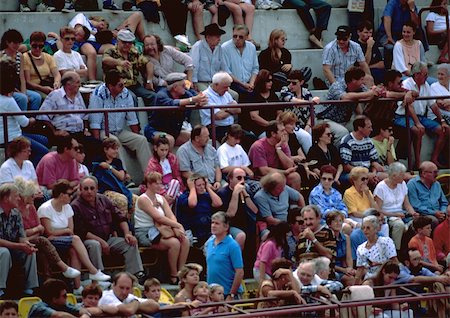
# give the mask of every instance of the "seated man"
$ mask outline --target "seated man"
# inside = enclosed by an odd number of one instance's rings
[[[444,194],[440,184],[436,179],[438,172],[437,166],[433,163],[429,161],[424,161],[419,168],[419,175],[412,179],[407,183],[408,191],[408,197],[411,204],[415,211],[424,216],[429,216],[432,220],[432,227],[435,228],[439,223],[445,219],[447,206],[449,204]]]
[[[387,175],[384,171],[384,167],[378,163],[378,154],[372,141],[369,137],[372,131],[372,123],[370,119],[363,115],[361,115],[356,117],[353,123],[354,131],[344,137],[339,148],[340,155],[342,159],[345,173],[340,176],[345,180],[349,173],[355,166],[364,167],[372,171],[369,175],[370,181],[374,184],[378,183],[378,181],[387,177]]]
[[[295,254],[298,243],[299,238],[305,227],[303,218],[301,214],[301,207],[293,207],[288,210],[288,222],[290,226],[290,230],[287,234],[287,242],[289,250],[284,252],[283,256],[294,263],[295,263]]]
[[[109,137],[119,140],[122,145],[135,152],[141,168],[142,173],[146,168],[151,155],[149,146],[145,137],[140,134],[140,129],[138,120],[135,112],[130,111],[128,112],[112,112],[108,113]],[[89,109],[99,109],[110,108],[114,109],[127,108],[133,104],[132,99],[127,88],[124,88],[124,84],[123,75],[115,69],[111,69],[106,74],[105,79],[105,83],[96,88],[94,92],[90,95]],[[93,135],[96,139],[102,140],[106,137],[105,130],[104,113],[91,113],[89,116],[90,127]],[[127,124],[131,131],[125,129]]]
[[[377,89],[373,88],[369,90],[363,85],[365,73],[362,69],[355,67],[350,67],[345,73],[345,79],[338,80],[331,85],[327,95],[327,100],[343,100],[348,101],[348,103],[336,105],[337,104],[320,105],[316,106],[315,110],[318,124],[325,122],[329,124],[334,137],[334,145],[338,147],[343,137],[349,133],[349,132],[345,126],[349,123],[354,111],[357,114],[362,114],[362,108],[358,105],[358,101],[364,99],[370,99],[379,95],[379,91]]]
[[[236,102],[228,91],[230,86],[233,81],[232,77],[227,72],[217,72],[212,78],[212,83],[203,93],[208,99],[208,105],[229,105],[237,104]],[[215,108],[214,113],[216,137],[216,140],[221,141],[226,134],[230,126],[234,124],[234,116],[241,112],[241,108]],[[200,112],[201,121],[202,125],[208,127],[211,133],[211,113],[210,109],[201,109]]]
[[[267,224],[261,224],[259,229],[262,239],[268,234],[267,225],[275,225],[283,221],[287,222],[290,203],[295,202],[299,207],[303,207],[305,203],[303,196],[297,191],[286,185],[286,177],[281,172],[271,172],[262,178],[261,181],[262,188],[254,195],[254,200],[260,212],[260,218]]]
[[[272,172],[278,172],[286,177],[288,185],[298,191],[301,189],[301,182],[299,173],[297,171],[297,167],[294,162],[290,157],[291,153],[287,143],[288,141],[288,136],[284,126],[282,123],[275,121],[270,121],[266,129],[266,137],[260,139],[253,143],[249,151],[249,158],[252,163],[252,167],[256,176],[262,177]]]
[[[84,242],[87,247],[88,252],[94,266],[100,270],[104,269],[102,258],[102,253],[111,254],[118,254],[123,256],[126,270],[131,273],[135,273],[135,276],[142,281],[145,277],[142,262],[137,244],[137,240],[130,231],[127,221],[126,216],[121,214],[108,198],[101,194],[97,193],[98,188],[97,179],[91,176],[86,176],[80,182],[80,191],[79,195],[71,204],[74,214],[74,220],[75,232]],[[117,230],[120,234],[120,237],[114,234]]]
[[[117,43],[115,47],[111,48],[104,52],[102,64],[105,74],[111,69],[116,69],[125,77],[125,85],[133,94],[134,105],[137,106],[137,97],[142,97],[146,106],[153,106],[155,99],[155,94],[153,90],[153,84],[151,78],[147,78],[147,74],[153,74],[153,64],[149,62],[144,55],[140,55],[133,45],[133,43],[136,37],[129,29],[122,29],[117,34]],[[146,81],[145,87],[137,80],[140,74]]]
[[[420,166],[420,156],[423,136],[426,132],[435,134],[437,137],[431,157],[431,161],[435,163],[438,167],[442,167],[438,160],[439,155],[443,150],[445,146],[445,142],[449,134],[450,129],[443,119],[439,108],[434,100],[417,100],[407,105],[409,114],[409,126],[412,132],[412,139],[414,147],[415,164],[416,168]],[[426,63],[420,62],[416,62],[411,68],[411,76],[402,82],[403,89],[416,91],[422,97],[432,96],[430,86],[426,81],[428,74],[428,68]],[[395,114],[394,125],[401,127],[406,128],[405,103],[399,103]]]
[[[294,272],[294,278],[298,279],[300,286],[300,290],[302,295],[307,295],[315,293],[318,293],[328,298],[333,296],[331,295],[338,292],[344,288],[341,282],[325,279],[320,278],[317,274],[316,266],[315,261],[308,261],[302,262]]]
[[[166,133],[169,140],[171,150],[175,146],[180,146],[189,140],[190,134],[187,130],[182,130],[183,121],[188,117],[184,110],[187,105],[205,106],[208,100],[206,96],[202,93],[194,95],[192,90],[186,90],[185,85],[186,73],[170,73],[166,78],[167,87],[160,89],[156,96],[155,106],[178,106],[181,110],[159,111],[154,111],[149,116],[148,124],[145,128],[144,133],[149,142],[153,142],[159,137],[160,133]]]
[[[247,94],[253,91],[255,80],[259,70],[259,65],[255,46],[252,42],[248,41],[249,30],[247,26],[242,24],[234,25],[232,39],[222,44],[222,48],[224,56],[225,71],[231,75],[232,79],[231,88],[239,94],[241,99],[243,94]]]
[[[19,203],[19,190],[14,184],[10,183],[0,184],[0,278],[0,297],[4,297],[9,271],[12,266],[12,262],[22,270],[24,270],[26,280],[24,294],[33,295],[33,288],[38,287],[38,280],[36,264],[36,255],[37,249],[27,240],[22,220],[21,214],[17,208]]]
[[[177,151],[177,155],[180,165],[180,170],[183,178],[187,180],[194,172],[207,178],[208,183],[212,184],[214,191],[218,190],[221,185],[222,175],[216,149],[209,144],[209,132],[206,126],[197,125],[191,132],[191,140],[182,145]]]
[[[136,313],[151,314],[159,311],[159,307],[158,303],[151,299],[138,298],[132,294],[133,290],[133,286],[136,282],[136,278],[128,272],[119,272],[114,276],[113,281],[112,289],[104,292],[98,303],[100,308],[104,305],[114,305],[117,309],[117,316],[134,316]]]
[[[381,53],[378,47],[378,43],[372,38],[373,32],[373,26],[371,22],[366,20],[361,23],[358,27],[357,31],[358,35],[358,40],[357,42],[361,47],[365,57],[365,60],[369,67],[372,76],[373,76],[375,84],[383,83],[385,70],[383,58]]]
[[[49,153],[42,158],[36,168],[36,172],[39,185],[43,186],[51,190],[56,182],[61,179],[67,179],[70,183],[71,187],[75,187],[78,185],[80,177],[79,175],[77,163],[75,159],[77,153],[79,149],[79,145],[76,139],[72,138],[69,134],[60,138],[57,145],[57,150]]]
[[[370,75],[370,71],[360,45],[351,40],[350,41],[351,33],[350,27],[346,26],[339,26],[335,34],[337,38],[326,45],[323,51],[323,72],[327,82],[331,85],[338,80],[343,80],[346,72],[350,67],[356,63],[359,63],[360,68],[364,71],[365,75]]]

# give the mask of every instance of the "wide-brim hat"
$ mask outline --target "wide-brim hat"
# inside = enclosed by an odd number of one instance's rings
[[[206,26],[203,32],[199,33],[202,35],[222,35],[226,33],[224,30],[220,29],[220,28],[217,23],[213,23]]]

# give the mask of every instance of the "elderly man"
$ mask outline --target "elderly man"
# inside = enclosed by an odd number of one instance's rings
[[[324,225],[321,225],[321,216],[319,208],[314,205],[307,205],[301,211],[306,226],[305,230],[301,233],[296,253],[296,261],[299,263],[305,260],[310,260],[320,256],[324,256],[331,260],[330,267],[330,277],[334,279],[334,268],[336,253],[336,240],[332,231]]]
[[[436,165],[429,161],[424,161],[419,168],[419,175],[410,180],[407,184],[408,190],[408,198],[415,211],[422,215],[427,216],[432,219],[432,227],[435,228],[439,223],[445,219],[447,206],[449,204],[443,192],[439,182],[435,181],[438,174],[438,169]]]
[[[138,120],[135,112],[131,111],[127,112],[112,112],[108,113],[109,137],[119,140],[122,145],[135,152],[142,171],[145,171],[151,154],[149,146],[145,137],[139,134],[140,129]],[[91,94],[89,106],[90,109],[99,109],[110,108],[114,109],[129,108],[133,103],[132,97],[127,88],[124,87],[124,82],[123,75],[115,69],[111,69],[106,74],[105,79],[105,83],[96,88],[94,92]],[[90,113],[89,118],[90,126],[93,136],[98,139],[102,140],[106,137],[105,130],[104,113]],[[125,129],[127,124],[131,131]]]
[[[189,106],[204,106],[208,100],[206,96],[202,93],[197,95],[193,94],[193,90],[187,90],[185,84],[186,74],[182,73],[169,73],[165,80],[168,86],[159,90],[156,96],[155,106],[178,106],[180,110],[160,111],[154,111],[149,116],[148,124],[145,128],[144,133],[149,142],[153,142],[161,133],[165,133],[170,142],[171,150],[175,145],[180,146],[189,140],[190,132],[182,129],[183,122],[187,116],[185,108]]]
[[[432,154],[431,159],[437,166],[442,167],[438,160],[439,155],[443,150],[445,146],[445,141],[449,134],[450,130],[442,116],[439,108],[434,100],[415,100],[412,104],[408,104],[409,120],[409,128],[411,128],[413,140],[415,161],[416,168],[420,165],[420,156],[423,136],[426,132],[435,134],[437,137]],[[415,91],[422,97],[432,96],[431,90],[429,85],[426,81],[428,76],[428,68],[426,63],[420,62],[416,62],[411,68],[411,77],[403,81],[402,85],[404,89]],[[405,103],[399,103],[395,114],[394,125],[404,128],[406,128]]]
[[[12,266],[12,260],[16,266],[20,264],[20,269],[24,268],[25,276],[25,287],[24,294],[33,295],[33,288],[38,287],[38,280],[36,264],[36,255],[37,249],[27,240],[20,213],[17,209],[19,202],[19,191],[15,185],[10,183],[0,184],[0,297],[4,296],[9,272]]]
[[[302,295],[318,293],[327,297],[331,297],[333,292],[334,293],[338,292],[344,288],[341,282],[325,279],[321,279],[317,274],[316,265],[314,261],[309,260],[309,261],[302,262],[294,272],[294,277],[297,278],[300,283],[300,290]]]
[[[229,220],[224,212],[216,212],[211,219],[211,231],[212,235],[209,240],[205,243],[205,251],[207,267],[207,280],[208,284],[220,284],[224,289],[225,300],[227,301],[239,298],[242,291],[241,283],[244,276],[242,253],[236,241],[229,235]]]
[[[230,219],[230,233],[240,246],[242,251],[244,249],[246,238],[246,233],[250,232],[254,232],[254,226],[258,209],[247,192],[245,182],[246,172],[241,168],[234,168],[228,175],[228,184],[220,189],[218,193],[223,203],[222,208]]]
[[[197,125],[191,132],[191,140],[180,147],[177,152],[177,156],[180,163],[180,170],[183,178],[187,179],[194,173],[205,176],[210,184],[212,184],[214,190],[217,191],[220,187],[222,178],[222,174],[217,154],[216,149],[209,144],[209,132],[206,126]]]
[[[262,178],[261,181],[262,188],[254,195],[254,200],[259,209],[261,218],[268,225],[274,225],[282,222],[287,222],[289,206],[290,206],[290,202],[297,202],[298,206],[303,207],[305,204],[303,196],[297,191],[286,185],[286,177],[281,172],[272,172]],[[262,238],[269,233],[263,224],[260,228],[260,234]]]
[[[249,158],[252,163],[252,167],[256,176],[264,176],[272,172],[279,172],[286,176],[287,180],[287,184],[299,192],[301,188],[301,181],[300,176],[297,171],[297,167],[292,159],[290,158],[291,154],[287,143],[288,141],[288,136],[282,123],[275,121],[270,121],[265,130],[267,136],[253,143],[249,151]]]
[[[113,48],[108,49],[104,54],[102,64],[105,73],[111,69],[117,69],[124,77],[126,79],[124,84],[133,94],[133,99],[137,107],[137,97],[143,97],[145,106],[149,106],[153,105],[155,98],[155,94],[153,91],[153,86],[152,79],[147,77],[147,75],[153,74],[153,64],[148,61],[147,58],[139,54],[136,48],[134,48],[133,43],[135,39],[135,35],[130,30],[122,29],[117,33],[117,45]],[[147,83],[143,86],[138,80],[140,73]]]
[[[232,39],[222,44],[225,66],[224,70],[230,74],[231,74],[232,80],[231,88],[241,96],[253,91],[255,80],[259,70],[258,60],[255,46],[252,42],[248,41],[249,30],[247,26],[242,24],[238,24],[233,27],[233,34]]]
[[[99,269],[103,270],[102,253],[106,255],[111,254],[118,254],[123,255],[125,266],[127,271],[135,274],[138,279],[142,280],[145,276],[136,238],[130,232],[126,217],[120,213],[108,198],[101,194],[97,193],[98,187],[98,183],[96,178],[92,176],[86,176],[80,182],[80,194],[71,204],[74,214],[74,220],[75,232],[84,241],[94,266]],[[123,237],[113,235],[119,228],[122,233]]]
[[[326,100],[337,100],[348,101],[348,103],[336,105],[330,104],[320,105],[316,106],[315,110],[318,121],[316,122],[319,124],[323,122],[328,123],[334,136],[334,143],[336,147],[339,147],[342,138],[349,133],[349,132],[345,126],[349,123],[354,111],[357,114],[362,114],[362,108],[358,105],[358,101],[364,99],[370,99],[381,94],[377,89],[373,88],[368,91],[364,84],[363,86],[365,74],[363,70],[357,67],[351,66],[345,73],[345,79],[340,79],[333,83],[329,89]]]
[[[229,92],[229,88],[233,81],[232,76],[225,72],[217,72],[212,78],[212,83],[203,93],[208,99],[208,105],[230,105],[237,104]],[[225,135],[232,124],[234,124],[234,116],[241,112],[241,108],[215,108],[214,113],[216,136],[216,140],[221,140]],[[202,125],[207,126],[211,132],[211,113],[210,109],[201,109],[200,112],[201,121]]]
[[[147,299],[139,298],[133,295],[133,286],[136,282],[136,278],[128,272],[119,272],[114,276],[113,281],[112,289],[103,292],[98,304],[100,309],[104,305],[111,305],[117,307],[117,314],[114,316],[127,316],[125,317],[134,316],[136,313],[151,314],[156,312],[160,309],[158,303],[151,299]]]
[[[336,80],[342,80],[348,68],[357,62],[366,75],[370,76],[370,72],[369,67],[366,61],[360,45],[357,43],[350,40],[351,32],[350,27],[346,26],[339,26],[335,34],[337,38],[326,45],[323,51],[323,73],[329,85],[333,84]]]
[[[89,131],[88,115],[81,113],[67,113],[55,115],[51,114],[47,115],[38,115],[36,119],[45,121],[47,125],[52,131],[55,137],[59,137],[69,135],[76,139],[83,144],[86,151],[86,162],[89,164],[95,156],[101,153],[101,142],[92,137]],[[63,74],[61,81],[62,87],[51,92],[44,101],[40,109],[41,111],[60,110],[82,110],[86,109],[84,101],[79,91],[80,85],[80,77],[76,72],[68,71]]]
[[[53,189],[54,184],[61,179],[65,179],[69,181],[72,187],[77,187],[80,178],[77,163],[75,158],[79,150],[79,145],[76,139],[73,138],[69,135],[59,138],[56,151],[51,152],[44,156],[36,167],[36,172],[39,185],[44,186],[48,189]]]

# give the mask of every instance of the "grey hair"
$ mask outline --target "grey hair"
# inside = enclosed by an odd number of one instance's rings
[[[69,81],[72,81],[80,77],[79,76],[75,71],[68,71],[64,73],[61,78],[61,84],[62,86],[66,85]]]
[[[85,180],[90,179],[94,181],[97,186],[98,186],[98,179],[94,176],[88,175],[86,176],[85,176],[81,179],[79,183],[80,185],[84,183]]]
[[[23,198],[32,197],[37,192],[38,188],[37,184],[32,180],[26,180],[22,177],[17,177],[13,180],[16,187],[17,187],[21,197]]]
[[[376,216],[372,215],[366,217],[364,217],[362,221],[362,225],[363,224],[366,222],[371,222],[374,227],[374,228],[378,229],[379,225],[378,218]]]
[[[307,205],[302,208],[301,213],[302,217],[304,216],[304,212],[308,210],[311,210],[315,212],[316,217],[321,217],[321,213],[320,209],[317,205],[313,205],[309,204],[311,205]]]
[[[439,64],[437,67],[438,70],[444,70],[448,73],[446,74],[450,76],[450,64],[444,63],[443,64]]]
[[[412,76],[417,73],[420,73],[422,69],[427,68],[427,64],[423,62],[419,61],[415,63],[414,63],[412,67],[411,68],[411,76]]]
[[[212,78],[212,83],[215,84],[219,84],[225,82],[227,82],[232,83],[233,81],[232,77],[226,72],[221,71],[214,74]]]
[[[229,221],[230,221],[229,217],[227,216],[225,212],[221,211],[215,213],[211,216],[211,220],[219,220],[223,223],[227,225],[229,225]]]
[[[390,164],[387,170],[389,176],[397,175],[403,173],[407,171],[406,166],[400,162],[392,162],[394,163]]]
[[[248,27],[244,24],[237,24],[233,26],[233,31],[245,30],[247,35],[249,35],[249,31]]]
[[[376,217],[380,215],[380,213],[377,209],[373,208],[368,208],[370,209],[366,209],[363,213],[363,217],[373,216],[377,216]]]
[[[14,183],[5,183],[1,185],[0,186],[0,202],[11,195],[12,192],[17,193],[20,191]]]
[[[318,273],[327,269],[329,269],[329,268],[331,261],[329,258],[325,257],[321,256],[323,257],[320,257],[313,259],[313,261],[315,268],[315,272]]]

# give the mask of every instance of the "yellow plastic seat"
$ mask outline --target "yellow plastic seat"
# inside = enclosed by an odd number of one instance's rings
[[[28,316],[28,314],[33,304],[37,303],[41,301],[41,298],[34,296],[30,296],[32,297],[24,297],[20,299],[18,305],[19,313],[19,317],[22,318],[27,318]]]
[[[439,182],[442,188],[444,194],[448,199],[450,196],[450,174],[446,173],[447,174],[442,174],[437,177],[436,180],[437,181]]]
[[[67,293],[67,302],[71,304],[76,305],[77,303],[77,299],[75,295],[71,293]]]
[[[174,299],[172,295],[164,288],[161,288],[161,293],[159,302],[161,303],[170,304],[174,304]]]
[[[137,297],[142,298],[142,291],[137,287],[133,287],[133,295]]]

